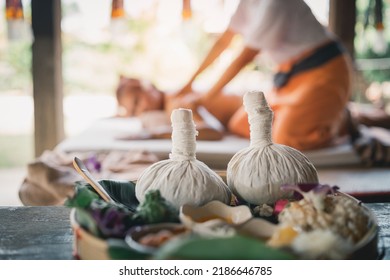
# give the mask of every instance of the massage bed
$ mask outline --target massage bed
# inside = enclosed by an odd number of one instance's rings
[[[320,182],[340,186],[342,191],[353,194],[364,200],[390,200],[390,168],[373,168],[362,165],[359,157],[349,142],[333,147],[305,152],[305,154],[317,168]],[[127,140],[142,130],[142,124],[138,118],[105,118],[97,121],[85,130],[77,135],[67,138],[57,146],[56,150],[67,153],[113,151],[146,151],[154,153],[160,159],[167,159],[171,150],[171,140],[162,139],[138,140]],[[249,140],[230,135],[226,135],[221,141],[197,141],[197,148],[196,157],[215,170],[225,170],[230,159],[239,150],[249,145]]]
[[[137,134],[142,130],[142,125],[138,118],[108,118],[99,120],[94,123],[84,131],[77,135],[64,140],[56,148],[62,151],[67,152],[103,151],[112,150],[146,150],[154,153],[161,159],[168,158],[171,148],[171,140],[161,139],[139,140],[127,140]],[[241,149],[249,145],[249,140],[232,135],[228,135],[219,141],[197,141],[197,158],[205,163],[214,169],[226,169],[227,164],[233,155]],[[346,143],[334,147],[305,152],[306,156],[311,160],[316,167],[355,165],[360,163],[360,159],[355,153],[351,145]]]

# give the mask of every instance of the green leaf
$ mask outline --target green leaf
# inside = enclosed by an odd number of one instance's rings
[[[113,199],[116,203],[124,205],[128,209],[133,212],[135,212],[137,207],[139,204],[135,194],[135,183],[130,181],[110,180],[99,180],[99,182],[102,186],[108,193]],[[84,181],[79,181],[75,183],[75,195],[71,198],[67,199],[65,203],[66,206],[71,207],[88,208],[93,200],[98,199],[102,199],[96,192],[90,184]]]
[[[99,199],[99,195],[95,192],[87,187],[86,188],[86,183],[79,181],[75,183],[75,193],[73,197],[69,198],[65,201],[65,206],[72,207],[83,208],[85,209],[89,207],[93,200]]]
[[[115,260],[119,260],[140,259],[146,259],[150,257],[150,255],[144,254],[136,251],[130,248],[124,240],[120,239],[107,239],[108,246],[108,253],[111,259]]]
[[[265,245],[262,241],[238,235],[233,237],[223,238],[209,238],[193,237],[195,236],[170,241],[159,250],[158,251],[155,256],[156,259],[197,259],[212,260],[216,259],[221,260],[237,260],[252,259],[275,260],[284,259],[295,259],[295,257],[287,252],[275,249]]]
[[[145,224],[150,224],[167,222],[171,222],[175,223],[179,221],[178,211],[163,197],[162,197],[160,192],[157,188],[156,190],[150,190],[146,193],[144,202],[137,207],[136,212],[133,218],[136,223]]]
[[[131,211],[135,212],[137,207],[139,203],[136,197],[135,192],[135,183],[130,181],[110,180],[100,180],[99,182],[103,187],[116,202],[124,205]]]

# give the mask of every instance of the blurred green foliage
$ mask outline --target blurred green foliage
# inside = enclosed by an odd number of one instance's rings
[[[372,69],[370,70],[362,70],[363,75],[368,82],[380,82],[390,81],[390,69]],[[376,53],[370,48],[363,52],[357,53],[356,56],[357,59],[373,59],[390,58],[390,45],[388,42],[387,46],[388,45],[386,52],[382,54],[378,54]]]
[[[28,134],[26,135],[0,135],[0,168],[8,167],[23,166],[29,162],[33,157],[33,136]]]
[[[381,54],[376,53],[373,49],[373,45],[376,45],[375,39],[376,33],[373,7],[374,1],[372,0],[357,0],[356,3],[357,10],[355,32],[356,30],[355,39],[355,55],[356,59],[383,59],[390,58],[390,46],[389,42],[390,34],[390,9],[388,1],[383,1],[383,12],[384,36],[387,46],[387,50]],[[376,63],[378,69],[372,69],[362,70],[363,77],[368,81],[366,83],[390,81],[390,65],[389,69],[385,69],[379,60]]]
[[[7,47],[0,50],[0,58],[1,56],[0,65],[0,93],[7,90],[18,89],[25,89],[30,87],[31,83],[31,43],[24,41],[10,42]]]

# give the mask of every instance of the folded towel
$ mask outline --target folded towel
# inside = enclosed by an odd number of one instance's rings
[[[159,160],[153,153],[142,151],[122,151],[100,152],[66,153],[56,150],[51,151],[46,151],[39,157],[27,165],[27,174],[19,190],[19,197],[22,203],[27,206],[62,205],[66,199],[74,194],[74,185],[76,181],[83,180],[82,176],[73,168],[73,160],[75,156],[81,159],[96,179],[112,179],[133,181],[137,179],[142,171],[151,164]]]

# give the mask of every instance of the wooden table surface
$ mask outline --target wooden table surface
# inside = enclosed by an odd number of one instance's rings
[[[70,208],[55,206],[40,206],[38,207],[0,207],[0,259],[29,260],[51,260],[55,259],[66,260],[74,259],[72,254],[73,246],[73,234],[69,222]],[[376,216],[380,228],[378,246],[380,252],[383,252],[383,259],[390,259],[390,203],[371,203],[366,204],[373,212]]]
[[[0,207],[0,259],[18,259],[27,260],[40,259],[44,260],[59,259],[73,259],[72,251],[73,247],[73,233],[71,228],[69,219],[70,215],[70,209],[65,207],[51,206],[41,206],[37,207]]]

